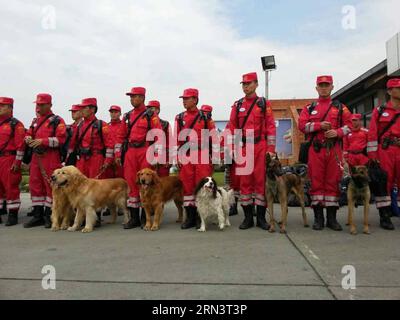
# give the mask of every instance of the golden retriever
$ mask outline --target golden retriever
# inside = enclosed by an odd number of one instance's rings
[[[77,210],[73,226],[68,228],[68,231],[76,231],[81,225],[84,219],[86,218],[85,226],[82,231],[85,233],[92,232],[97,219],[96,211],[103,208],[108,207],[112,214],[112,219],[111,223],[115,223],[117,216],[117,209],[123,211],[125,219],[124,223],[128,223],[130,216],[127,207],[128,191],[129,189],[126,181],[122,179],[106,179],[100,180],[88,178],[84,175],[74,166],[69,166],[55,170],[52,176],[53,183],[59,188],[64,191],[72,207]]]
[[[141,202],[146,214],[146,224],[144,228],[145,231],[155,231],[159,230],[162,219],[164,204],[173,199],[178,210],[178,223],[182,222],[183,216],[183,185],[180,179],[175,176],[164,177],[160,178],[155,171],[145,168],[137,173],[137,179],[136,183],[140,185],[140,196]],[[154,213],[154,219],[152,224],[151,217],[152,213]]]
[[[63,189],[57,185],[53,183],[52,186],[53,203],[52,208],[52,213],[51,217],[52,225],[51,231],[67,230],[71,226],[75,218],[75,212],[71,205],[67,196]]]

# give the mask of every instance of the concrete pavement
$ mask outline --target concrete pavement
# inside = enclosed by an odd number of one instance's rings
[[[193,229],[182,231],[175,222],[176,208],[168,204],[161,230],[157,232],[145,232],[140,229],[122,230],[122,216],[116,225],[104,225],[91,234],[73,233],[62,231],[54,233],[41,227],[24,230],[21,224],[10,228],[0,225],[0,299],[400,299],[400,249],[400,219],[393,218],[397,230],[390,232],[381,230],[378,226],[379,221],[376,209],[371,207],[370,217],[371,235],[350,236],[347,226],[344,232],[325,231],[317,232],[302,227],[301,211],[297,208],[289,208],[288,235],[267,233],[257,228],[245,231],[238,230],[242,215],[231,218],[232,227],[220,233],[214,225],[204,234]],[[346,290],[342,289],[342,267],[351,264],[356,270],[356,290]],[[56,290],[46,290],[42,288],[42,268],[46,265],[53,265],[56,271]],[[28,195],[24,193],[21,223],[26,221],[25,213],[30,205]],[[362,230],[362,208],[357,208],[356,220],[360,233]],[[344,226],[348,208],[341,208],[338,221]],[[311,210],[307,209],[310,223],[313,219]]]

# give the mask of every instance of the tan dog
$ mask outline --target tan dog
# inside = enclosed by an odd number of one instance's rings
[[[351,168],[351,179],[349,183],[347,192],[348,204],[348,224],[350,227],[350,233],[355,236],[357,233],[356,227],[353,220],[354,214],[354,209],[356,205],[357,201],[362,201],[364,208],[364,221],[363,234],[370,234],[369,227],[368,219],[369,211],[369,204],[371,195],[369,185],[369,181],[368,170],[366,166],[355,166]]]
[[[140,186],[140,196],[141,202],[146,214],[146,224],[143,230],[150,231],[148,230],[154,231],[159,230],[162,219],[164,204],[173,199],[178,210],[178,223],[182,222],[183,216],[183,185],[180,179],[175,176],[164,177],[160,178],[155,171],[146,168],[137,173],[137,182]],[[152,213],[154,213],[154,218],[153,223],[151,220]]]
[[[71,226],[75,218],[75,212],[70,203],[68,198],[63,189],[59,187],[53,183],[52,186],[53,203],[52,208],[52,213],[51,217],[52,225],[51,231],[67,230]]]
[[[288,212],[288,194],[292,191],[298,199],[302,209],[303,223],[304,227],[309,227],[305,210],[304,197],[304,179],[294,173],[282,174],[282,167],[277,155],[272,158],[268,153],[267,158],[267,165],[266,194],[265,196],[267,200],[270,217],[270,227],[269,232],[275,232],[275,222],[273,210],[274,197],[277,197],[281,206],[281,222],[279,223],[280,229],[280,233],[286,233],[286,229]]]
[[[120,209],[124,214],[126,224],[129,221],[130,217],[127,207],[128,191],[128,186],[126,181],[122,179],[106,179],[100,180],[88,178],[84,175],[74,166],[69,166],[55,170],[52,176],[53,183],[59,188],[64,191],[72,207],[76,209],[76,214],[73,226],[68,228],[68,231],[76,231],[81,225],[86,217],[86,222],[82,232],[92,232],[97,219],[96,211],[103,208],[108,207],[112,215],[112,219],[111,223],[115,223],[117,216],[117,210]]]

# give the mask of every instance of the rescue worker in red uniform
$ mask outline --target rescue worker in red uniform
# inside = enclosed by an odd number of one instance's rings
[[[200,115],[206,119],[212,119],[212,113],[213,107],[209,105],[202,105],[200,109]],[[209,161],[210,161],[209,168],[209,172],[208,176],[212,176],[214,167],[212,160],[212,151],[210,148],[210,154]],[[216,151],[219,152],[219,150]]]
[[[82,100],[81,104],[83,120],[79,125],[73,136],[69,150],[70,154],[73,150],[77,150],[78,158],[76,166],[81,172],[89,178],[105,178],[104,173],[108,166],[110,166],[114,159],[114,141],[108,125],[106,122],[97,119],[96,114],[98,109],[96,98],[87,98]]]
[[[367,165],[369,160],[368,156],[366,155],[368,139],[368,130],[365,128],[363,128],[361,123],[362,115],[360,114],[353,114],[351,118],[352,122],[351,132],[343,138],[343,154],[344,158],[351,168],[353,166]]]
[[[66,126],[66,140],[62,148],[62,162],[64,165],[68,154],[68,150],[75,131],[77,130],[78,126],[82,120],[82,109],[80,105],[78,104],[74,104],[76,105],[72,105],[71,109],[69,110],[71,113],[71,117],[73,121],[73,123],[69,125]]]
[[[184,206],[186,213],[186,221],[181,225],[181,229],[187,229],[195,227],[199,224],[197,209],[195,199],[195,188],[202,179],[210,175],[210,151],[209,149],[210,145],[209,140],[202,142],[202,130],[209,130],[210,134],[215,129],[215,125],[212,119],[202,115],[197,107],[199,100],[199,91],[193,88],[185,89],[182,96],[179,97],[183,99],[183,105],[186,111],[179,114],[175,117],[175,134],[178,150],[178,155],[177,162],[180,169],[179,176],[183,183],[184,197]],[[219,148],[219,143],[212,144],[212,148]],[[197,159],[192,161],[192,157]]]
[[[4,97],[0,97],[0,201],[1,205],[5,200],[8,213],[8,218],[5,226],[12,226],[18,224],[18,213],[20,206],[20,192],[19,185],[21,181],[21,166],[25,145],[24,141],[25,135],[25,129],[23,124],[12,116],[14,100],[12,98]]]
[[[341,142],[343,138],[351,132],[351,114],[346,106],[337,101],[332,101],[331,97],[331,93],[334,87],[332,76],[318,76],[316,89],[319,95],[318,100],[310,105],[306,106],[301,112],[299,120],[299,129],[306,134],[306,139],[312,140],[312,144],[309,149],[308,158],[308,165],[309,175],[311,182],[311,188],[310,192],[315,218],[313,230],[322,230],[325,226],[325,222],[323,208],[325,207],[327,211],[327,227],[336,231],[341,231],[342,227],[337,221],[336,217],[340,192],[339,185],[343,173],[342,164],[342,151]]]
[[[125,131],[126,127],[121,119],[121,107],[116,105],[112,105],[109,110],[110,114],[111,121],[109,123],[109,127],[114,139],[114,154],[120,153],[122,145],[123,139],[126,133]],[[112,165],[106,170],[105,176],[108,178],[123,178],[123,168],[121,164],[114,161]]]
[[[387,195],[383,196],[375,196],[376,205],[379,211],[380,217],[380,227],[387,230],[394,230],[394,226],[390,218],[392,214],[391,209],[391,198],[390,194],[395,186],[400,187],[400,108],[400,77],[387,81],[387,87],[390,100],[384,105],[374,109],[371,118],[368,136],[368,145],[367,149],[369,158],[373,161],[378,161],[381,167],[387,174]]]
[[[241,84],[245,97],[235,102],[231,110],[230,119],[228,123],[227,128],[231,134],[235,134],[234,130],[240,130],[242,135],[239,150],[245,158],[244,162],[239,164],[236,160],[236,169],[248,167],[251,162],[255,163],[251,174],[244,174],[240,176],[240,203],[244,211],[245,218],[239,228],[243,230],[254,227],[253,208],[254,204],[256,207],[256,213],[257,227],[267,231],[270,227],[265,218],[266,210],[265,188],[266,174],[266,170],[265,165],[267,152],[272,154],[275,152],[276,136],[276,129],[275,122],[270,103],[264,98],[257,96],[256,91],[258,84],[258,80],[257,73],[254,72],[243,75]],[[246,154],[246,145],[253,147],[253,154]],[[255,135],[251,138],[251,132]]]
[[[142,87],[134,87],[126,95],[130,96],[131,105],[133,106],[133,110],[124,115],[124,123],[126,135],[123,139],[127,149],[123,160],[121,158],[122,154],[122,150],[116,154],[117,163],[123,161],[124,175],[130,189],[128,205],[131,215],[130,221],[124,225],[124,229],[130,229],[142,226],[146,223],[146,218],[143,208],[140,218],[139,215],[141,206],[139,192],[139,186],[136,182],[137,178],[137,173],[144,168],[150,168],[151,166],[146,156],[147,152],[152,143],[146,139],[148,131],[155,129],[162,130],[159,117],[144,105],[145,99],[146,89]],[[154,146],[155,152],[160,148],[155,142]]]
[[[240,176],[236,174],[236,166],[235,162],[230,160],[229,162],[230,163],[225,165],[225,170],[224,175],[225,185],[228,185],[230,189],[232,189],[234,193],[235,203],[231,205],[229,213],[230,216],[238,215],[238,204],[240,196]],[[222,138],[221,144],[223,147],[224,141],[223,136]],[[225,154],[221,153],[221,158],[223,158]],[[229,123],[225,128],[225,130],[227,130]],[[232,146],[229,146],[231,147],[227,148],[232,150]]]
[[[52,112],[52,98],[50,94],[38,94],[35,102],[38,109],[37,110],[39,117],[34,119],[26,134],[25,141],[26,145],[32,148],[33,152],[30,167],[30,174],[29,185],[33,207],[33,218],[23,225],[26,228],[44,225],[46,229],[51,227],[52,192],[49,180],[54,170],[61,168],[61,162],[60,147],[65,143],[66,137],[66,126],[63,119]]]
[[[162,177],[166,177],[169,176],[169,172],[171,167],[171,165],[169,162],[169,147],[170,135],[172,134],[170,125],[168,121],[160,119],[161,126],[163,131],[165,135],[165,145],[162,146],[162,152],[165,152],[166,156],[165,163],[158,163],[156,166],[158,176]],[[160,102],[156,100],[153,100],[148,102],[147,108],[151,108],[151,109],[155,114],[159,116],[160,110]]]

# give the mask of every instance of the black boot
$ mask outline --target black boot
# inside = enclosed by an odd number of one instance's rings
[[[201,227],[201,219],[198,212],[197,207],[196,208],[195,212],[196,224],[196,229],[200,229]]]
[[[313,230],[315,230],[319,231],[324,229],[324,225],[325,221],[324,220],[323,207],[321,206],[317,206],[313,208],[314,212],[314,219]]]
[[[238,199],[239,198],[235,197],[235,204],[233,204],[230,206],[229,215],[230,216],[238,215]]]
[[[256,206],[254,205],[252,205],[252,211],[253,217],[256,217],[257,215]]]
[[[48,207],[45,207],[44,212],[44,227],[47,229],[51,228],[52,223],[51,220],[52,209]]]
[[[186,207],[185,206],[186,214],[186,218],[185,222],[181,225],[181,229],[185,230],[186,229],[194,228],[196,225],[196,207],[190,206]]]
[[[392,212],[391,207],[382,207],[384,208],[379,208],[380,222],[380,227],[386,230],[394,230],[395,228],[392,222],[390,217]]]
[[[252,205],[248,205],[246,206],[242,206],[244,212],[245,218],[241,225],[240,224],[239,229],[244,230],[254,227],[253,210],[254,206]]]
[[[146,224],[146,216],[145,209],[143,208],[141,208],[140,220],[141,226],[140,224],[141,228],[142,230]]]
[[[326,227],[331,229],[335,231],[341,231],[343,230],[341,226],[337,221],[336,217],[337,213],[337,207],[327,207],[327,222]]]
[[[97,212],[96,211],[97,218],[96,222],[94,226],[96,228],[102,227],[101,226],[101,221],[102,215],[101,211]]]
[[[6,226],[10,226],[17,225],[18,223],[18,209],[14,209],[10,210],[8,215],[8,219],[5,225]]]
[[[45,224],[44,217],[44,207],[42,206],[34,206],[32,211],[33,217],[31,220],[24,224],[24,228],[30,228],[38,226],[41,226]]]
[[[257,221],[256,226],[264,230],[269,230],[270,226],[267,222],[265,217],[266,213],[266,207],[262,206],[257,206]]]
[[[7,205],[6,201],[3,201],[2,205],[1,203],[2,207],[0,209],[0,224],[1,222],[1,215],[7,215]]]
[[[110,209],[107,208],[102,214],[104,216],[110,216],[111,214]]]
[[[138,227],[140,227],[141,224],[139,216],[139,208],[129,208],[131,216],[131,218],[128,223],[124,225],[124,229],[132,229]]]

